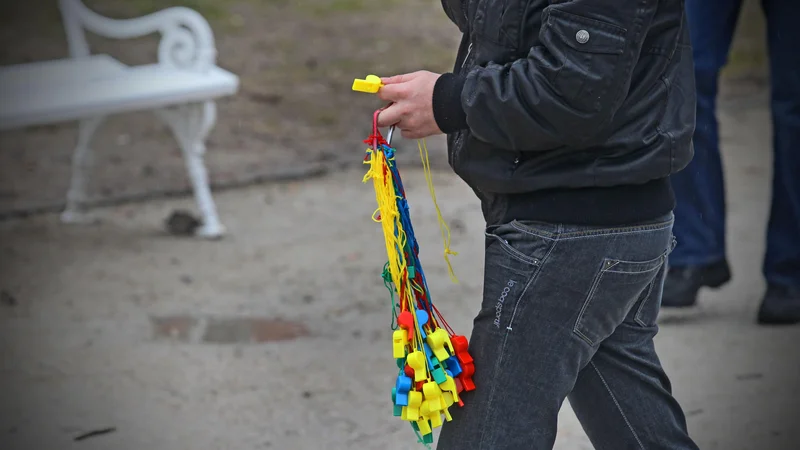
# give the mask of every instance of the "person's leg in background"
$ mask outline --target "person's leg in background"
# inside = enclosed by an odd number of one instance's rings
[[[716,115],[716,101],[720,71],[726,63],[742,0],[686,0],[688,23],[693,50],[697,91],[697,109],[696,130],[694,136],[694,158],[684,170],[672,176],[671,180],[677,199],[674,233],[679,243],[669,259],[670,268],[665,285],[662,305],[666,307],[686,307],[694,304],[700,287],[718,287],[731,279],[726,257],[725,240],[725,202],[724,181],[719,146],[718,125]]]
[[[768,286],[767,293],[760,309],[758,318],[760,323],[800,323],[800,54],[796,46],[800,39],[800,3],[796,0],[763,0],[764,11],[767,19],[767,34],[769,50],[771,86],[771,103],[773,126],[774,166],[771,211],[768,226],[766,252],[763,269]]]

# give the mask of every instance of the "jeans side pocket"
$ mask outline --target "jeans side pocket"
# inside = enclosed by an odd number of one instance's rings
[[[511,328],[516,311],[525,296],[525,292],[530,281],[536,274],[553,245],[553,241],[523,233],[507,224],[487,228],[485,232],[486,238],[486,247],[484,271],[484,290],[482,307],[475,322],[475,326],[488,325],[493,329],[505,332]]]
[[[545,256],[552,242],[535,235],[521,231],[512,224],[495,225],[487,227],[485,231],[487,256],[492,247],[496,246],[509,257],[516,261],[515,266],[539,266],[543,257]],[[506,258],[500,258],[501,261]]]
[[[639,262],[622,261],[608,258],[604,259],[602,266],[595,277],[593,284],[579,313],[573,329],[574,333],[590,345],[595,346],[611,335],[614,331],[629,315],[636,308],[644,308],[649,296],[650,291],[661,286],[654,286],[655,281],[662,272],[666,258],[666,252],[657,258],[649,261]],[[645,310],[633,313],[644,318]]]

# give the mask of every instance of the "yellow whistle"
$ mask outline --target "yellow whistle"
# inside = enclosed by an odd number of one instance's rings
[[[424,436],[432,433],[432,430],[429,423],[427,419],[423,419],[416,422],[420,431],[420,434]]]
[[[438,328],[437,330],[427,336],[427,342],[437,358],[440,362],[448,359],[454,352],[451,341],[448,334],[444,329]]]
[[[369,75],[364,79],[355,79],[352,86],[352,90],[355,91],[369,93],[377,93],[379,89],[383,86],[380,77],[373,75]]]
[[[444,411],[446,421],[450,422],[451,420],[452,422],[452,417],[450,413],[449,412],[448,408],[446,408],[442,411]]]
[[[440,384],[440,387],[444,394],[448,394],[452,395],[452,399],[456,402],[460,400],[459,399],[457,391],[457,387],[454,380],[450,375],[446,375],[446,381]],[[447,405],[448,407],[451,405]]]
[[[451,392],[443,392],[443,398],[446,406],[448,408],[454,404],[455,402],[453,395]],[[445,411],[447,411],[446,407]]]
[[[423,381],[427,378],[426,365],[426,361],[425,356],[422,352],[417,350],[413,352],[408,355],[406,360],[409,366],[414,369],[415,378],[415,382]]]
[[[419,420],[420,414],[419,408],[420,408],[423,402],[423,393],[416,391],[410,391],[409,394],[409,400],[406,414],[407,418],[404,420],[415,421]]]
[[[433,412],[440,411],[446,407],[444,400],[442,396],[442,392],[438,384],[434,381],[430,381],[423,385],[423,390],[425,401],[429,402],[429,408],[432,414]]]
[[[431,428],[438,428],[442,426],[443,424],[441,413],[437,411],[429,416],[428,417],[430,421]]]
[[[408,339],[406,329],[399,328],[393,332],[393,355],[394,359],[406,357],[406,349],[405,349]]]

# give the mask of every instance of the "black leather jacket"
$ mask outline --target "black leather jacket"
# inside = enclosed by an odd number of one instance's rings
[[[635,185],[667,177],[688,165],[693,153],[691,142],[695,120],[695,93],[693,65],[683,0],[442,0],[445,12],[464,34],[453,73],[442,75],[434,90],[434,113],[441,130],[448,134],[449,164],[487,203],[493,195],[518,194],[556,188],[576,188]]]

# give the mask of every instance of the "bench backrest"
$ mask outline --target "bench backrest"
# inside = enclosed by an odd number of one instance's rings
[[[171,7],[139,18],[118,20],[104,17],[87,8],[80,0],[59,0],[59,4],[69,47],[70,55],[75,58],[90,56],[90,50],[85,34],[85,29],[106,38],[123,39],[134,38],[157,32],[162,36],[158,50],[159,63],[176,68],[204,71],[215,65],[216,59],[216,52],[213,33],[207,21],[196,11],[183,7]]]

